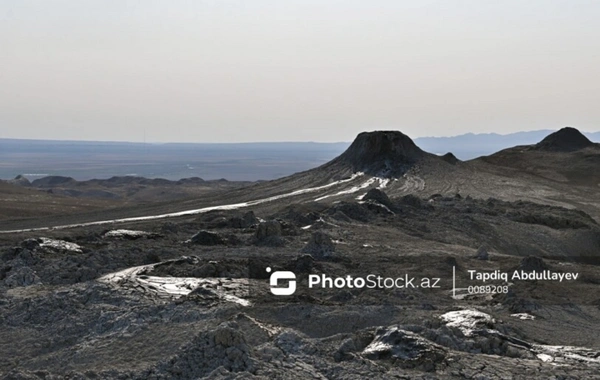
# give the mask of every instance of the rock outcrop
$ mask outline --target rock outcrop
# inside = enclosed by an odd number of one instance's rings
[[[255,238],[256,244],[260,245],[273,246],[280,246],[284,245],[285,241],[283,238],[282,227],[281,223],[276,220],[268,220],[270,221],[263,222],[259,224],[255,234]]]
[[[225,245],[226,241],[219,234],[209,231],[202,230],[191,237],[190,242],[194,244],[210,246],[219,245]]]
[[[310,240],[301,252],[309,254],[316,258],[325,258],[331,256],[335,251],[335,245],[329,235],[321,231],[317,231],[312,233]]]
[[[364,201],[372,200],[377,202],[389,208],[393,207],[391,200],[389,198],[386,193],[379,189],[375,188],[369,190],[363,198]]]

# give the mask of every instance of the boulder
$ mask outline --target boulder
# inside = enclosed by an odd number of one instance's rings
[[[242,228],[248,228],[254,225],[259,223],[259,219],[256,216],[253,211],[247,211],[242,217]]]
[[[277,246],[282,246],[284,242],[282,235],[282,226],[280,222],[275,220],[270,220],[259,224],[255,234],[256,243],[260,245]]]
[[[249,228],[259,223],[259,219],[255,215],[253,211],[247,211],[242,217],[238,216],[230,218],[227,223],[228,227],[233,228]]]
[[[485,245],[481,245],[478,249],[476,253],[475,258],[479,260],[489,260],[489,256],[488,247]]]
[[[305,247],[300,252],[310,254],[317,258],[323,258],[331,256],[335,251],[335,245],[329,235],[321,231],[317,231],[313,232],[309,241]]]
[[[312,270],[314,261],[314,257],[309,254],[305,254],[300,256],[295,260],[294,267],[294,273],[308,273]]]
[[[542,271],[548,269],[548,267],[544,261],[540,257],[534,256],[527,256],[522,259],[518,268],[520,270],[528,272],[537,271],[537,272]]]
[[[402,203],[406,205],[414,207],[419,208],[423,207],[423,204],[422,200],[418,197],[414,195],[410,194],[408,194],[400,199],[401,203]],[[432,195],[431,199],[435,199]]]
[[[386,193],[379,189],[375,188],[369,190],[363,198],[364,201],[372,200],[377,202],[389,208],[392,208],[392,203]]]
[[[375,360],[393,360],[403,368],[412,368],[428,372],[435,371],[437,366],[445,360],[446,353],[444,348],[412,332],[401,329],[397,327],[390,327],[388,328],[382,328],[378,331],[374,340],[362,352],[363,356]]]
[[[42,283],[40,279],[35,272],[35,271],[28,267],[20,267],[8,272],[7,276],[4,281],[4,284],[8,287],[20,287],[33,285]]]
[[[179,232],[179,228],[178,225],[172,222],[166,222],[165,224],[164,222],[160,228],[161,233],[166,234],[171,234],[171,233],[175,234]]]
[[[219,234],[209,231],[202,230],[192,236],[189,242],[195,244],[208,246],[223,245],[227,244],[225,241]]]

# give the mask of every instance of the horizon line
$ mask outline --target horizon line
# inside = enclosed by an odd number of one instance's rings
[[[193,142],[171,141],[167,142],[151,141],[104,140],[68,139],[35,138],[0,137],[0,141],[19,141],[52,142],[77,143],[99,143],[122,144],[157,145],[177,144],[196,145],[240,145],[263,144],[292,144],[296,143],[303,144],[343,144],[350,143],[353,141],[338,141],[328,142],[304,140],[305,141],[260,141],[238,142]],[[432,136],[432,135],[417,137],[409,137],[414,140],[420,139],[445,138],[454,138],[469,135],[473,135],[477,136],[488,135],[507,136],[522,133],[547,132],[554,132],[560,129],[537,129],[535,130],[528,130],[508,133],[488,132],[477,133],[473,132],[467,132],[455,135],[445,136]],[[403,132],[399,130],[389,129],[376,129],[372,131],[398,131]],[[600,131],[586,131],[576,128],[583,133],[600,133]]]

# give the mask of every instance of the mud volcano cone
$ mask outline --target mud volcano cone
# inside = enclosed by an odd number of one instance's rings
[[[374,132],[366,132],[360,133],[348,149],[340,156],[335,160],[345,164],[350,165],[354,171],[361,171],[373,175],[384,176],[404,174],[408,169],[428,154],[419,148],[409,137],[398,131],[376,131]]]
[[[595,145],[577,129],[570,127],[566,127],[545,137],[542,141],[535,145],[536,150],[567,152],[579,150]]]

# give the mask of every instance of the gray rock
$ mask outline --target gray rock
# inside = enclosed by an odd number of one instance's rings
[[[435,371],[437,367],[444,361],[446,354],[445,349],[438,345],[412,332],[403,330],[397,327],[381,328],[375,338],[363,351],[363,355],[368,358],[376,360],[395,359],[397,364],[404,368],[413,368],[428,372]]]
[[[253,211],[248,211],[242,216],[242,220],[243,224],[242,223],[242,228],[248,228],[254,225],[259,223],[259,220],[255,215]]]
[[[206,301],[212,301],[217,300],[219,299],[219,295],[213,290],[202,286],[195,289],[187,295],[187,299],[192,299]]]
[[[310,254],[317,258],[325,258],[331,256],[335,251],[335,245],[329,235],[325,233],[320,231],[312,232],[311,238],[307,245],[303,248],[301,252]]]
[[[489,260],[489,256],[488,247],[485,245],[481,245],[478,249],[476,253],[475,258],[479,260]]]
[[[284,244],[284,240],[282,236],[282,227],[279,221],[274,220],[270,220],[259,224],[255,234],[256,243],[260,245],[275,246],[281,246]]]
[[[224,239],[218,234],[210,231],[201,230],[193,236],[190,240],[191,243],[195,244],[208,246],[221,245],[225,245],[226,243]]]
[[[216,277],[218,274],[217,267],[215,263],[206,263],[193,272],[194,277]]]
[[[179,228],[178,225],[172,222],[165,222],[161,227],[160,231],[164,234],[174,233],[178,233],[179,232]]]
[[[368,200],[372,200],[384,205],[389,208],[392,208],[392,203],[386,193],[379,189],[375,188],[370,190],[369,190],[363,198],[363,200],[367,201]]]
[[[4,284],[8,287],[17,287],[28,286],[42,283],[40,279],[35,272],[31,268],[27,267],[20,267],[10,271],[4,281]]]
[[[160,364],[152,370],[148,377],[155,376],[159,378],[182,378],[187,379],[205,377],[217,369],[218,373],[254,372],[254,360],[250,357],[251,351],[245,340],[244,336],[235,322],[227,322],[219,325],[215,330],[202,332],[187,345],[181,348],[180,353],[174,357]]]
[[[313,267],[314,259],[310,254],[305,254],[298,257],[295,261],[295,265],[294,269],[295,273],[307,273],[311,271]]]
[[[406,205],[419,208],[423,206],[423,201],[418,197],[412,194],[408,194],[400,199],[401,202]]]
[[[233,228],[249,228],[259,223],[259,219],[255,215],[253,211],[247,211],[242,217],[238,216],[230,218],[226,223],[228,227]]]
[[[523,270],[528,272],[535,271],[542,271],[549,268],[546,264],[540,257],[534,256],[527,256],[522,259],[518,268],[518,269]]]
[[[350,220],[356,220],[362,222],[368,222],[371,218],[371,213],[367,207],[363,204],[359,204],[354,202],[343,202],[343,201],[333,205],[328,211],[329,215],[338,220],[344,220],[344,218],[336,215],[340,212],[344,214]]]

